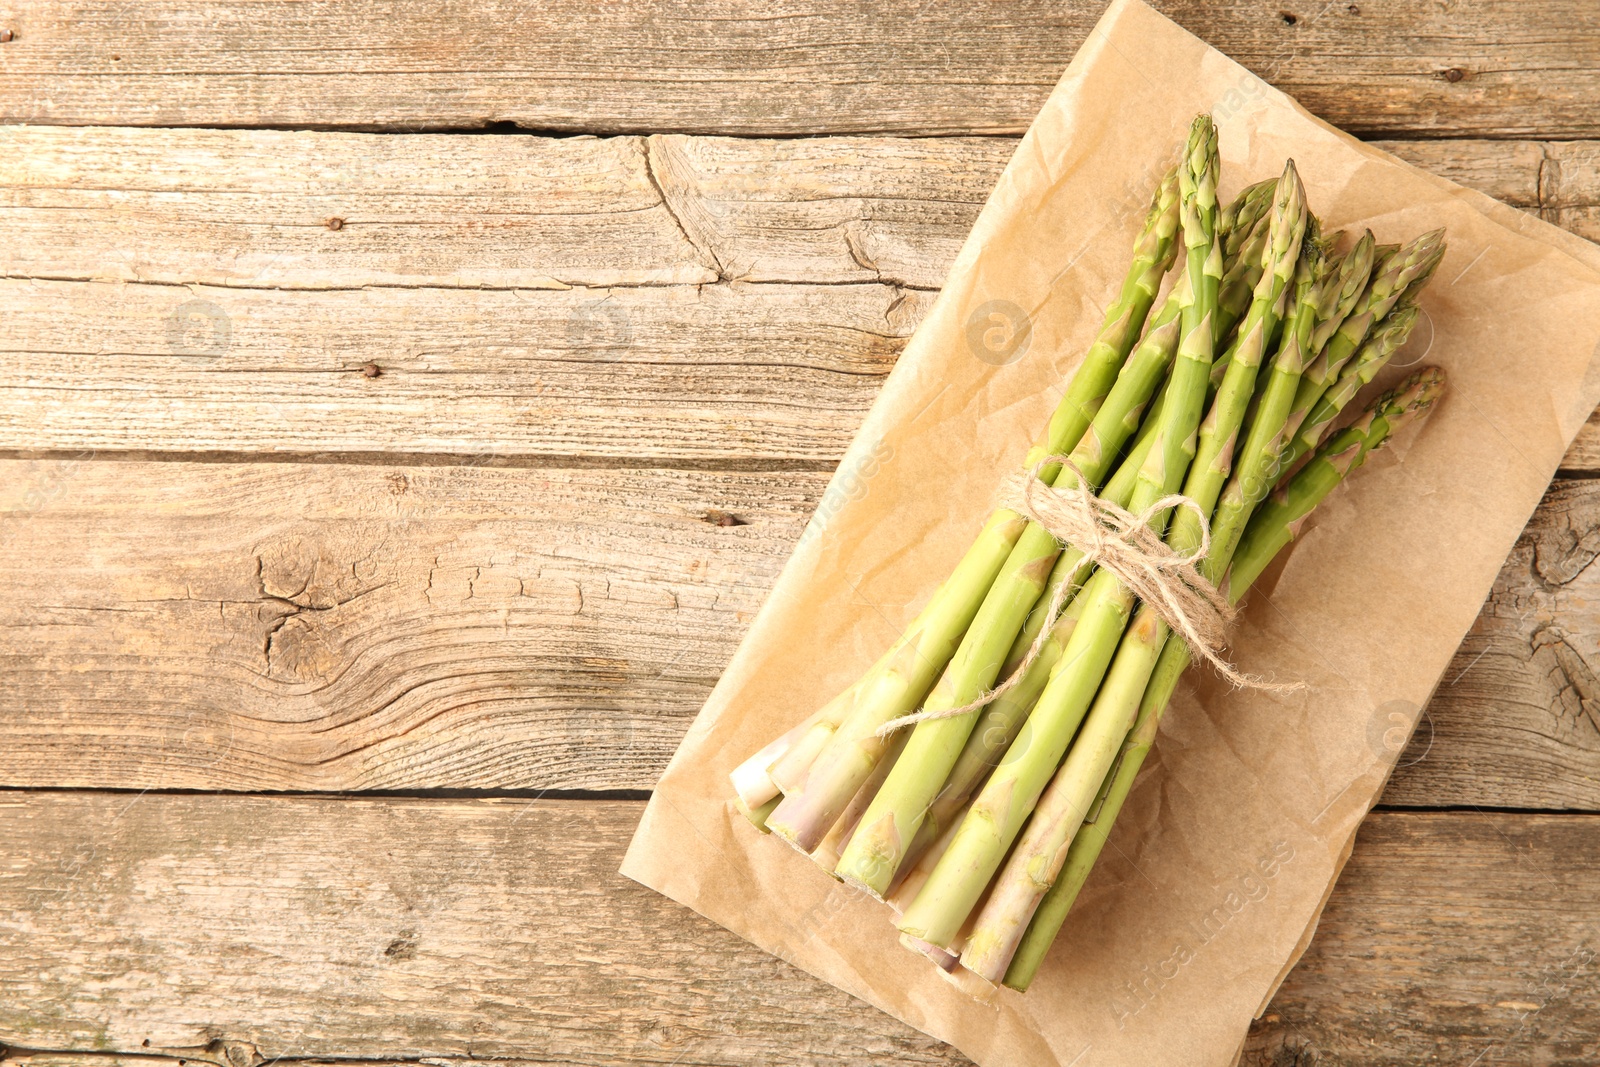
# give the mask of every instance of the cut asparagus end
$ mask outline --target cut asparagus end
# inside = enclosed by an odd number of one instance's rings
[[[780,797],[774,796],[764,803],[756,806],[749,805],[740,797],[733,798],[732,802],[738,811],[754,826],[763,834],[770,834],[767,824],[767,819],[778,805]]]

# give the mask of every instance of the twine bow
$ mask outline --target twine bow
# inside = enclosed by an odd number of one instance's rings
[[[1221,655],[1235,611],[1226,598],[1196,567],[1209,554],[1211,541],[1207,516],[1198,502],[1180,494],[1165,495],[1135,514],[1082,488],[1048,485],[1037,476],[1043,467],[1056,463],[1072,473],[1079,487],[1085,482],[1081,471],[1066,456],[1051,456],[1007,479],[1000,490],[1001,505],[1046,528],[1058,541],[1081,551],[1083,560],[1111,573],[1140,601],[1149,607],[1189,649],[1237,687],[1287,692],[1300,686],[1276,684],[1238,671]],[[1044,622],[1023,660],[1003,683],[971,702],[958,707],[913,713],[895,718],[878,729],[879,737],[921,721],[954,717],[976,711],[1002,696],[1019,682],[1040,655],[1074,588],[1062,581],[1048,603]],[[1193,552],[1185,555],[1166,544],[1150,524],[1171,507],[1192,510],[1201,520],[1201,537]]]

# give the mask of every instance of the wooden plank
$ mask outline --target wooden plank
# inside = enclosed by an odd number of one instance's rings
[[[613,457],[631,462],[706,461],[753,463],[794,460],[817,465],[837,462],[932,296],[877,283],[830,286],[731,285],[502,290],[385,287],[305,291],[11,279],[0,281],[0,306],[9,325],[0,347],[0,448],[27,450],[144,450],[185,453],[281,452]]]
[[[852,147],[844,140],[800,150],[696,151],[679,139],[424,138],[230,131],[6,130],[7,281],[0,299],[12,324],[0,386],[0,447],[180,451],[403,451],[635,456],[645,441],[651,458],[835,461],[929,299],[904,287],[937,285],[1010,148],[975,140]],[[771,195],[755,170],[775,152],[795,163]],[[869,197],[858,172],[894,157],[900,163]],[[355,373],[369,361],[383,369],[376,380]],[[320,220],[345,218],[336,232]]]
[[[1431,140],[1378,140],[1373,145],[1417,166],[1518,207],[1541,208],[1541,176],[1552,146],[1549,142],[1532,141]]]
[[[775,141],[680,137],[565,139],[11,127],[0,131],[0,259],[7,265],[0,300],[8,325],[0,374],[0,448],[180,452],[268,451],[633,456],[645,445],[650,459],[835,462],[943,275],[1010,152],[1011,142],[986,139],[827,138]],[[1552,147],[1535,142],[1390,142],[1413,161],[1533,209]],[[1600,160],[1562,147],[1560,218],[1579,221]],[[1600,426],[1579,441],[1569,467],[1600,469]],[[375,380],[357,373],[369,361],[382,370]]]
[[[667,136],[603,138],[400,136],[248,130],[94,129],[0,126],[0,242],[8,276],[297,289],[390,286],[540,288],[699,284],[725,280],[839,283],[888,280],[937,289],[1016,141],[980,138],[826,138],[768,141]],[[1484,141],[1468,157],[1490,154],[1495,174],[1527,169]]]
[[[211,1047],[206,1061],[237,1067],[282,1055],[382,1060],[446,1057],[580,1063],[961,1063],[959,1056],[614,873],[641,806],[637,803],[14,793],[0,800],[0,827],[10,845],[0,879],[0,974],[9,993],[0,1006],[0,1041],[37,1049],[130,1052]],[[1600,817],[1381,813],[1369,819],[1311,947],[1253,1034],[1254,1064],[1274,1063],[1266,1049],[1309,1046],[1345,1065],[1464,1061],[1489,1046],[1510,1062],[1591,1063],[1600,1053],[1591,903],[1600,886]]]
[[[0,748],[8,753],[0,785],[275,790],[650,788],[717,678],[825,490],[825,473],[747,472],[246,463],[98,462],[65,460],[0,461]],[[1588,565],[1599,550],[1600,483],[1558,482],[1509,560],[1477,626],[1457,657],[1384,799],[1399,805],[1600,810],[1599,572]],[[842,651],[867,662],[875,647]]]
[[[7,121],[74,124],[255,126],[470,127],[509,122],[536,129],[594,132],[661,130],[769,135],[830,132],[1019,133],[1027,125],[1102,11],[1103,3],[1022,0],[1002,6],[931,0],[885,7],[849,0],[751,5],[730,0],[663,7],[638,0],[603,5],[564,0],[509,11],[467,3],[365,2],[314,8],[262,8],[239,0],[164,0],[131,8],[119,0],[42,0],[8,14],[14,37],[0,53],[0,115]],[[1334,123],[1361,133],[1584,137],[1600,134],[1592,104],[1600,85],[1596,27],[1587,0],[1548,0],[1538,5],[1419,6],[1402,0],[1283,5],[1282,0],[1158,0],[1157,7]]]
[[[7,784],[297,790],[437,787],[647,789],[654,783],[809,518],[828,476],[815,474],[243,464],[161,464],[50,460],[6,463],[0,485],[0,684]]]
[[[961,1063],[945,1048],[616,874],[642,805],[636,802],[290,799],[8,793],[0,802],[8,853],[0,871],[1,1043],[36,1048],[135,1052],[226,1043],[247,1066],[284,1055],[374,1059],[442,1056],[582,1064]]]

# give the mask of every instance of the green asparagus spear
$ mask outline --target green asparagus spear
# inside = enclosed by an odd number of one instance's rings
[[[1242,539],[1227,578],[1231,586],[1249,587],[1280,549],[1293,540],[1307,515],[1334,486],[1394,432],[1397,426],[1430,409],[1443,391],[1443,372],[1431,366],[1418,372],[1374,402],[1355,423],[1330,437],[1317,451],[1316,456],[1261,506]]]
[[[1267,179],[1251,185],[1242,190],[1235,199],[1219,211],[1217,226],[1217,236],[1223,241],[1225,259],[1238,256],[1239,244],[1254,231],[1256,225],[1269,211],[1276,186],[1276,179]]]
[[[1212,546],[1204,570],[1211,581],[1219,580],[1249,517],[1286,468],[1283,460],[1288,432],[1288,419],[1304,370],[1316,349],[1318,331],[1332,333],[1364,288],[1371,269],[1374,245],[1369,232],[1344,257],[1330,262],[1315,242],[1304,248],[1294,318],[1286,327],[1237,464],[1217,506],[1211,529]]]
[[[1267,266],[1237,338],[1226,354],[1227,368],[1207,418],[1201,425],[1194,464],[1184,484],[1184,494],[1197,502],[1200,511],[1181,509],[1174,518],[1170,542],[1179,552],[1191,553],[1200,546],[1204,527],[1231,472],[1234,451],[1247,409],[1254,394],[1259,368],[1269,352],[1285,313],[1308,225],[1303,187],[1291,160],[1279,180],[1268,247]]]
[[[1267,244],[1270,233],[1270,218],[1264,216],[1256,221],[1254,228],[1237,243],[1236,251],[1224,256],[1225,271],[1219,286],[1218,312],[1216,322],[1219,343],[1226,339],[1248,309],[1253,299],[1254,291],[1265,271]]]
[[[942,790],[934,801],[902,866],[902,871],[946,829],[1015,738],[1060,656],[1083,607],[1074,599],[1024,676],[1003,696],[984,708]],[[1369,232],[1339,264],[1338,287],[1330,285],[1317,290],[1346,300],[1342,310],[1335,311],[1335,301],[1328,299],[1303,311],[1302,351],[1319,309],[1324,316],[1344,313],[1364,288],[1371,265],[1372,239]],[[1158,420],[1162,393],[1155,400],[1138,438],[1118,472],[1101,492],[1102,497],[1119,506],[1127,506],[1137,472],[1148,452]],[[1047,588],[1003,665],[999,676],[1009,678],[1032,646],[1045,620],[1045,607],[1051,593],[1074,569],[1082,556],[1068,551],[1059,558]],[[1237,212],[1247,198],[1254,197],[1262,213],[1271,208],[1278,179],[1269,179],[1247,189],[1230,207]],[[1298,368],[1282,399],[1283,406],[1293,399]],[[1253,247],[1264,250],[1269,228],[1262,219],[1261,238]],[[1241,218],[1240,225],[1254,225],[1258,217]]]
[[[965,807],[977,787],[1010,746],[1044,688],[1069,639],[1083,606],[1077,596],[1068,601],[1036,658],[1011,689],[983,708],[954,766],[928,812],[890,887],[901,881],[907,869],[938,838]],[[1064,581],[1081,586],[1083,554],[1070,546],[1059,556],[1048,585],[1002,666],[999,677],[1009,679],[1018,670],[1046,621],[1048,604],[1055,588]],[[1128,450],[1117,471],[1099,494],[1102,499],[1123,508],[1129,504],[1137,478],[1154,440],[1165,392],[1153,400],[1138,439]]]

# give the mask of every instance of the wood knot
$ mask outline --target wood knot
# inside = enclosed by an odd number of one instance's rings
[[[1465,72],[1461,69],[1456,67],[1445,69],[1440,76],[1446,81],[1453,84],[1462,81],[1466,76]]]
[[[1286,10],[1280,10],[1279,15],[1282,20],[1286,25],[1293,26],[1297,24],[1298,20],[1298,16]]]
[[[382,374],[381,369],[377,364],[370,362],[361,367],[361,373],[366,377],[370,379],[379,377]]]
[[[326,219],[325,224],[326,228],[332,231],[338,231],[343,229],[345,225],[345,221],[343,217],[334,216]]]
[[[415,957],[417,944],[416,935],[408,931],[403,931],[400,935],[392,940],[384,950],[384,955],[389,958],[401,960],[407,960]]]
[[[715,509],[708,509],[703,517],[706,522],[719,527],[732,527],[748,525],[747,521],[733,514]]]
[[[257,1067],[264,1062],[264,1058],[252,1043],[243,1041],[224,1041],[218,1040],[211,1043],[207,1050],[215,1054],[219,1054],[229,1067]]]

